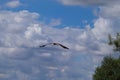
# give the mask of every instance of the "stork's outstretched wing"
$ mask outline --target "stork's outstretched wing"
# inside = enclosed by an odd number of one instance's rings
[[[69,48],[63,45],[58,43],[58,45],[65,49],[69,49]]]
[[[69,49],[69,48],[59,43],[51,43],[47,44],[39,46],[40,47],[44,47],[48,45],[55,45],[60,46],[65,49]]]

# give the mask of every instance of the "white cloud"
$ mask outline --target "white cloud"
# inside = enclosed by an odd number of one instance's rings
[[[110,27],[112,27],[112,23],[109,19],[105,19],[101,17],[100,18],[96,20],[94,24],[94,29],[93,27],[92,31],[97,38],[98,39],[106,40],[104,39],[108,40],[106,38],[108,37],[106,36],[112,32],[112,28]]]
[[[118,32],[120,32],[120,26],[119,28],[120,24],[119,22],[120,20],[120,14],[119,16],[120,10],[120,6],[119,5],[120,1],[119,0],[115,0],[117,1],[113,1],[116,3],[108,5],[103,5],[105,6],[100,5],[99,9],[100,9],[98,13],[99,14],[99,18],[95,21],[94,26],[95,28],[93,30],[94,33],[97,33],[95,35],[100,37],[98,38],[102,37],[100,38],[105,38],[106,35],[104,34],[114,34]]]
[[[120,26],[119,28],[120,24],[119,22],[120,20],[120,14],[119,16],[120,10],[120,4],[119,6],[120,0],[91,0],[93,1],[89,0],[83,0],[85,1],[81,0],[57,0],[60,2],[65,5],[72,5],[77,6],[75,5],[84,6],[94,6],[98,7],[97,9],[99,8],[98,12],[96,12],[99,18],[94,22],[94,27],[96,27],[92,30],[95,35],[100,37],[103,38],[105,38],[105,35],[103,34],[114,33],[119,32]]]
[[[32,46],[32,43],[30,41],[28,38],[30,38],[32,42],[34,42],[33,44],[37,44],[38,41],[39,42],[40,42],[39,38],[38,36],[37,42],[36,41],[32,41],[33,36],[35,38],[37,38],[37,36],[41,35],[42,33],[41,26],[43,25],[39,25],[41,24],[36,22],[38,21],[36,21],[39,16],[37,13],[31,13],[25,10],[18,12],[13,12],[15,13],[8,11],[1,11],[0,14],[0,22],[1,28],[0,26],[1,30],[0,28],[1,32],[0,31],[1,35],[0,35],[2,39],[1,40],[2,44],[4,44],[4,46],[21,46],[25,44],[30,46],[30,43]],[[44,37],[43,36],[43,41],[45,41],[44,39],[46,38]]]
[[[11,8],[15,8],[21,5],[20,1],[18,0],[13,0],[11,1],[6,3],[6,6]]]
[[[95,66],[96,66],[101,63],[100,62],[104,55],[108,54],[112,51],[109,46],[105,43],[106,39],[102,37],[104,36],[102,35],[107,36],[106,32],[107,33],[113,29],[113,27],[109,27],[110,23],[107,19],[101,17],[95,21],[94,28],[90,28],[90,25],[86,26],[86,29],[68,28],[70,27],[66,28],[59,29],[52,27],[60,24],[60,20],[56,21],[52,20],[51,24],[46,24],[42,22],[38,21],[38,19],[40,15],[37,13],[32,13],[26,10],[22,10],[24,11],[15,12],[9,11],[0,11],[0,63],[0,79],[8,80],[25,80],[23,79],[30,80],[55,80],[75,80],[79,79],[88,80],[92,80],[92,75],[94,72]],[[49,46],[45,48],[39,48],[39,45],[44,44],[49,42],[57,42],[61,43],[70,48],[70,50],[63,50],[62,48],[55,46]],[[105,31],[108,30],[108,32]],[[109,30],[107,29],[110,28]],[[100,38],[99,40],[97,39]]]
[[[93,1],[89,0],[58,0],[59,2],[65,5],[74,6],[78,5],[81,6],[94,6],[99,7],[99,9],[97,13],[98,17],[99,18],[95,20],[94,24],[94,28],[92,30],[93,34],[98,38],[96,39],[103,40],[101,39],[105,40],[106,39],[108,34],[112,33],[113,34],[117,32],[119,32],[120,26],[119,28],[120,24],[119,22],[120,20],[120,14],[119,16],[120,10],[120,5],[119,7],[120,0],[114,0],[116,1],[112,0],[91,0]],[[84,35],[85,36],[81,35],[84,37],[86,37],[85,32]]]
[[[38,34],[39,35],[43,34],[42,33],[41,29],[39,24],[33,24],[29,27],[27,27],[27,31],[25,31],[25,36],[26,38],[30,38]]]
[[[108,18],[113,18],[114,19],[115,18],[120,19],[120,14],[119,16],[120,10],[120,5],[118,4],[114,5],[112,5],[101,7],[100,8],[100,13],[103,17]],[[119,2],[118,1],[118,3],[119,3]]]
[[[119,20],[120,22],[120,17],[119,12],[120,14],[120,10],[119,1],[118,4],[113,5],[109,6],[100,7],[100,14],[99,12],[100,16],[101,16],[105,19],[109,20],[110,22],[111,20],[111,25],[109,25],[113,27],[112,28],[113,30],[111,31],[116,32],[120,32],[120,26],[119,28],[120,24]]]

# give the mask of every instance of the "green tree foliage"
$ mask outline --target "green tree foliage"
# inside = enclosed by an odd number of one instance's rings
[[[120,33],[118,33],[117,32],[116,37],[114,40],[110,34],[109,33],[108,39],[109,37],[109,43],[107,44],[112,45],[114,46],[114,48],[113,50],[115,51],[119,51],[120,53]]]
[[[101,66],[97,67],[93,76],[93,80],[120,80],[120,57],[118,58],[117,59],[109,56],[106,57],[105,56],[102,62]],[[114,50],[113,48],[114,51],[119,51],[120,53],[120,33],[117,33],[115,38],[114,38],[110,35],[108,36],[109,40],[109,43],[107,44],[114,46]]]
[[[111,57],[108,57],[108,56],[104,58],[102,63],[101,66],[97,67],[94,75],[93,76],[93,80],[120,80],[120,58],[116,59],[115,59]]]

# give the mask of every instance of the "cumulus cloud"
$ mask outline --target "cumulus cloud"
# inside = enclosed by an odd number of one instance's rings
[[[107,20],[111,21],[112,24],[109,26],[112,26],[113,32],[119,32],[120,26],[119,28],[120,25],[119,20],[120,22],[120,17],[119,12],[120,14],[120,8],[119,4],[116,4],[114,5],[102,7],[100,7],[100,14],[99,12],[100,16],[101,16],[105,19],[109,19]],[[118,3],[119,3],[119,2],[118,1]]]
[[[107,37],[105,36],[111,33],[116,34],[114,33],[119,32],[120,26],[119,28],[120,24],[119,22],[120,20],[120,14],[119,16],[120,10],[120,5],[119,7],[120,0],[112,1],[114,0],[96,0],[98,1],[94,0],[90,1],[92,0],[83,0],[85,1],[81,0],[57,0],[60,2],[65,5],[73,6],[71,5],[77,6],[75,5],[84,6],[95,6],[99,8],[98,12],[97,13],[98,17],[95,21],[94,24],[94,28],[92,30],[93,34],[99,39],[104,39]]]
[[[104,6],[100,6],[99,16],[100,16],[98,20],[97,18],[97,22],[94,24],[97,25],[97,23],[102,17],[103,20],[100,20],[106,23],[106,25],[100,24],[98,25],[103,26],[104,26],[104,30],[106,27],[106,30],[107,28],[106,33],[110,33],[114,34],[118,32],[119,32],[120,28],[119,25],[120,27],[120,22],[119,24],[120,18],[120,14],[119,16],[120,10],[119,1],[116,1],[116,4],[113,4]],[[106,21],[103,21],[104,19]]]
[[[18,0],[13,0],[11,1],[6,3],[5,6],[12,8],[15,8],[21,5],[20,1]]]
[[[57,0],[60,2],[65,5],[69,5],[70,6],[72,5],[77,6],[75,5],[84,6],[95,6],[99,8],[99,9],[97,13],[98,17],[99,17],[95,22],[94,26],[96,29],[93,30],[94,33],[97,29],[97,28],[97,26],[101,26],[102,27],[98,27],[100,29],[102,29],[100,30],[104,32],[97,31],[99,32],[98,33],[100,32],[101,35],[105,33],[110,33],[119,32],[120,25],[119,20],[120,22],[120,14],[119,16],[120,10],[120,4],[119,6],[120,0],[112,1],[114,0],[96,0],[98,1],[94,0],[90,1],[92,0],[83,0],[85,1],[81,0]],[[107,31],[104,30],[108,29],[107,30]],[[111,30],[112,29],[114,30]]]
[[[101,15],[107,18],[114,18],[112,19],[116,18],[120,19],[120,14],[119,16],[120,10],[120,5],[118,4],[109,6],[101,7],[100,6],[101,11],[100,12]]]
[[[1,43],[5,46],[24,46],[24,44],[29,45],[29,46],[32,45],[31,41],[36,43],[32,43],[34,44],[36,44],[41,41],[42,41],[42,38],[40,41],[39,38],[39,37],[38,38],[38,39],[35,39],[38,41],[34,41],[33,37],[35,38],[37,38],[38,35],[39,36],[43,36],[41,35],[42,33],[42,29],[41,31],[42,24],[41,26],[39,22],[38,24],[37,21],[36,21],[39,16],[37,13],[31,13],[25,10],[18,12],[13,12],[15,13],[8,11],[1,11],[0,14],[1,18],[0,16],[0,22],[1,28],[0,26],[1,33],[0,31],[1,35],[0,34],[1,38]],[[44,39],[46,37],[43,37],[43,39],[44,42],[47,42]],[[30,39],[32,40],[29,40]]]
[[[92,29],[88,24],[85,29],[80,29],[67,27],[60,29],[53,27],[62,24],[60,19],[51,19],[51,21],[49,24],[45,24],[45,22],[37,20],[40,18],[40,14],[34,12],[30,12],[26,10],[18,11],[20,12],[4,11],[0,11],[0,79],[3,80],[57,80],[92,80],[92,76],[96,67],[100,64],[100,62],[105,55],[112,53],[112,51],[111,47],[107,45],[107,37],[109,33],[115,33],[119,31],[120,29],[119,25],[120,27],[119,18],[120,20],[119,11],[119,5],[116,4],[119,3],[119,0],[115,1],[111,0],[105,0],[107,1],[100,0],[96,1],[94,0],[90,1],[86,0],[87,1],[77,0],[58,0],[65,5],[95,5],[100,6],[99,16],[98,19],[96,19],[94,23],[94,27]],[[39,48],[40,45],[45,44],[50,42],[58,42],[70,48],[69,50],[65,50],[60,47],[56,46],[48,46],[44,48]],[[14,0],[7,3],[6,6],[13,8],[17,7],[21,5],[20,1],[16,0]],[[113,55],[117,57],[117,54]]]
[[[41,27],[40,29],[39,24],[34,24],[29,27],[27,27],[27,31],[25,31],[25,37],[28,38],[32,38],[30,37],[37,35],[35,34],[41,35],[42,34]],[[33,36],[33,34],[34,34],[34,35]]]
[[[102,17],[96,20],[94,26],[94,28],[90,28],[89,24],[88,26],[87,24],[86,29],[71,28],[67,27],[60,29],[54,28],[54,26],[59,25],[60,21],[51,20],[51,24],[46,25],[48,24],[43,23],[43,21],[37,21],[40,16],[39,14],[34,12],[30,12],[26,10],[23,10],[18,12],[6,11],[0,11],[0,63],[0,79],[7,80],[25,80],[23,79],[30,80],[69,80],[75,80],[79,79],[88,80],[92,80],[92,75],[94,72],[95,68],[100,62],[104,55],[108,54],[112,51],[108,45],[107,46],[106,41],[107,33],[111,31],[112,31],[112,27],[109,27],[111,22],[108,20]],[[45,44],[50,42],[58,42],[65,45],[70,48],[69,50],[65,50],[60,47],[56,46],[50,46],[43,48],[39,48],[40,45]],[[108,30],[108,32],[105,31]]]
[[[106,19],[101,17],[97,19],[94,24],[94,29],[93,27],[92,31],[94,34],[98,39],[102,39],[104,40],[108,37],[106,35],[110,34],[112,31],[112,27],[111,29],[112,25],[112,22],[108,19]]]

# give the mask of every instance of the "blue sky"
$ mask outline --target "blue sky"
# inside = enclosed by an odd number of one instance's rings
[[[36,12],[40,14],[41,18],[39,18],[43,20],[47,23],[49,23],[51,19],[60,19],[63,25],[56,26],[59,28],[62,28],[66,26],[69,26],[74,27],[72,26],[79,28],[85,28],[83,27],[89,24],[92,26],[93,24],[93,22],[97,17],[94,12],[95,12],[97,8],[92,6],[87,7],[85,6],[69,6],[63,5],[60,3],[54,0],[33,0],[27,1],[29,0],[21,0],[21,3],[23,3],[21,7],[16,8],[12,9],[8,7],[6,9],[15,11],[24,10],[28,10],[32,12]],[[4,1],[5,2],[8,0]],[[3,3],[2,0],[1,2]]]
[[[73,6],[72,7],[70,6],[61,5],[61,4],[55,1],[50,0],[47,0],[43,1],[32,1],[29,3],[27,4],[29,4],[27,9],[31,10],[29,11],[34,11],[39,13],[43,16],[45,20],[50,20],[51,18],[60,19],[61,19],[62,23],[67,26],[78,26],[82,27],[85,26],[83,22],[84,21],[88,21],[88,25],[90,22],[90,25],[95,18],[96,18],[93,12],[94,9],[95,11],[95,9],[91,7],[87,7]],[[32,6],[33,5],[35,6]]]
[[[97,66],[99,66],[104,56],[110,55],[116,57],[120,55],[119,53],[114,54],[113,47],[108,45],[108,34],[115,35],[115,33],[120,32],[120,4],[119,6],[120,0],[64,0],[0,0],[0,80],[92,80],[92,77]],[[69,51],[57,45],[49,45],[43,48],[38,47],[49,43],[56,42],[68,47]]]

